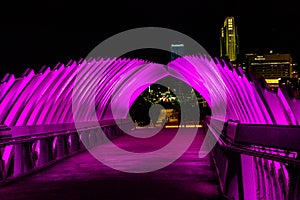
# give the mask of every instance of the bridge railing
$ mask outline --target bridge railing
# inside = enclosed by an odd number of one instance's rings
[[[100,144],[105,143],[105,138],[102,133],[104,133],[109,140],[113,139],[123,134],[123,131],[112,121],[103,121],[101,124],[101,131],[98,122],[83,123],[83,124],[76,127],[72,124],[43,125],[31,126],[25,126],[5,128],[0,129],[0,184],[4,184],[23,176],[37,171],[53,164],[63,159],[83,151],[87,148],[92,148]],[[124,121],[121,128],[124,130],[124,128],[129,130],[133,128],[131,123]]]
[[[211,132],[218,140],[217,144],[212,151],[213,158],[219,179],[221,189],[224,195],[230,199],[239,199],[254,200],[259,199],[292,200],[300,199],[300,161],[299,157],[300,147],[300,126],[273,125],[257,124],[242,124],[237,121],[229,121],[225,123],[221,134],[216,132],[216,128],[210,127],[209,122],[204,124],[204,130],[210,128]]]

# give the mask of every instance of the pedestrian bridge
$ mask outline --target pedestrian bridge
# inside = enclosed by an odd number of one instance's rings
[[[43,67],[37,75],[29,68],[20,79],[8,74],[2,80],[0,86],[0,121],[2,125],[0,133],[0,164],[1,198],[8,199],[41,199],[61,199],[69,197],[79,199],[86,197],[90,199],[115,199],[119,197],[142,199],[163,199],[167,198],[182,199],[237,199],[299,199],[299,127],[300,117],[299,100],[289,96],[285,89],[281,88],[275,93],[263,87],[260,82],[245,75],[240,68],[233,68],[222,61],[201,55],[179,58],[165,66],[140,60],[98,58],[89,60],[71,61],[65,65],[60,63],[52,70],[48,67]],[[164,129],[156,136],[143,140],[137,140],[127,134],[132,132],[147,133],[150,129],[137,129],[128,117],[128,110],[139,94],[152,84],[167,76],[171,76],[186,82],[201,94],[207,101],[212,110],[212,116],[203,121],[191,145],[180,158],[168,166],[153,172],[132,174],[114,170],[102,164],[89,154],[91,150],[96,152],[112,141],[115,145],[136,153],[143,153],[156,150],[171,142],[179,129],[183,130],[182,138],[189,137],[190,128]],[[125,158],[126,162],[119,162],[120,168],[132,170],[137,163],[134,158]],[[117,163],[122,157],[110,157]],[[167,154],[162,154],[161,161],[165,160]],[[170,156],[175,152],[169,151]]]

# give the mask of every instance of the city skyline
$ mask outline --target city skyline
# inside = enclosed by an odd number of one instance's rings
[[[234,16],[239,29],[240,45],[241,54],[255,52],[259,50],[271,50],[281,53],[291,53],[294,61],[299,62],[300,50],[298,33],[300,29],[296,20],[300,18],[293,1],[287,1],[283,3],[273,2],[271,4],[253,1],[244,6],[238,1],[200,1],[189,0],[184,2],[176,1],[159,3],[155,1],[141,3],[135,0],[128,0],[117,3],[113,2],[103,2],[102,9],[88,2],[80,4],[72,3],[65,1],[49,1],[45,3],[28,3],[4,6],[6,9],[1,13],[2,17],[0,24],[2,28],[0,32],[1,38],[0,50],[2,57],[0,64],[1,75],[8,72],[20,75],[27,68],[32,68],[37,72],[44,65],[53,67],[59,62],[67,63],[71,59],[78,59],[86,56],[99,43],[117,33],[134,28],[150,26],[170,28],[181,32],[193,38],[198,42],[214,57],[219,57],[219,47],[220,29],[223,25],[224,19],[228,16]],[[159,62],[169,57],[169,53],[159,53],[159,55],[148,55],[142,52],[135,54],[139,57]]]

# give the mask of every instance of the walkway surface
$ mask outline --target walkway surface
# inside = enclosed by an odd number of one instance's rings
[[[66,159],[52,166],[32,175],[23,178],[0,188],[0,200],[60,200],[64,199],[77,200],[92,200],[97,199],[101,200],[110,199],[136,199],[140,200],[173,199],[185,199],[189,200],[196,199],[198,200],[219,199],[219,189],[214,169],[209,157],[200,159],[198,156],[199,149],[204,137],[201,129],[190,148],[177,160],[172,164],[166,167],[156,171],[147,173],[127,173],[118,171],[110,168],[104,165],[94,158],[89,152],[85,152]],[[144,139],[136,140],[129,136],[123,136],[114,140],[114,143],[123,148],[134,152],[148,151],[154,148],[159,148],[173,138],[176,133],[177,129],[164,129],[161,133],[151,139]],[[127,166],[136,162],[133,158],[126,163]],[[151,129],[138,129],[143,134]],[[191,131],[191,129],[186,129],[186,131]],[[96,150],[100,147],[95,147]]]

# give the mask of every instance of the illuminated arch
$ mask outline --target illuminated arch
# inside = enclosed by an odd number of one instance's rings
[[[82,60],[78,62],[72,61],[65,65],[60,63],[52,70],[48,67],[43,67],[40,73],[35,74],[33,70],[28,69],[22,78],[16,78],[12,75],[6,75],[0,84],[0,123],[10,126],[20,126],[44,124],[73,123],[72,97],[83,107],[76,109],[76,115],[83,121],[88,121],[107,119],[113,118],[112,113],[109,108],[112,103],[119,106],[121,110],[128,111],[130,107],[139,94],[150,85],[165,77],[170,76],[177,78],[186,82],[200,93],[207,101],[210,107],[215,107],[219,105],[217,97],[212,101],[212,95],[217,96],[221,94],[218,90],[219,86],[224,89],[226,97],[219,96],[220,101],[226,99],[226,119],[236,119],[246,123],[273,123],[288,124],[288,119],[284,117],[285,107],[281,104],[275,105],[272,101],[273,96],[279,102],[278,97],[265,91],[264,96],[258,93],[253,83],[248,80],[240,68],[232,68],[222,61],[210,59],[204,55],[195,55],[177,59],[166,66],[137,59],[113,58],[96,58],[88,60]],[[80,69],[83,74],[78,83],[80,84],[79,89],[76,94],[73,93],[74,83]],[[88,114],[90,109],[96,109],[98,119],[95,119]],[[91,95],[90,91],[96,92],[95,105],[92,105],[90,99]],[[277,115],[268,111],[267,106],[271,107],[281,114]],[[117,89],[119,95],[114,95],[114,99],[110,99]],[[121,116],[113,116],[122,118],[126,117],[125,114]],[[275,117],[275,123],[271,116]],[[266,101],[262,101],[264,97]]]

